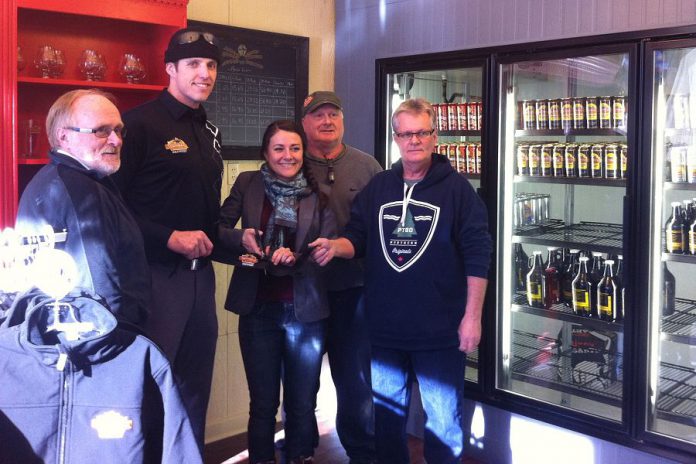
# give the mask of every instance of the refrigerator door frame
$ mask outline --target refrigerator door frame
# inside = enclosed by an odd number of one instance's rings
[[[692,48],[696,50],[696,37],[667,37],[651,41],[644,41],[642,49],[642,79],[641,88],[643,107],[641,113],[641,124],[640,128],[642,149],[643,167],[639,172],[641,177],[635,181],[641,186],[638,190],[638,204],[644,206],[636,211],[652,211],[651,206],[654,201],[652,166],[653,160],[654,99],[655,52],[683,48]],[[641,301],[641,315],[637,329],[637,341],[643,340],[648,343],[636,343],[636,356],[639,361],[637,380],[638,386],[637,401],[635,405],[636,417],[636,436],[641,440],[696,455],[696,441],[690,442],[649,429],[650,415],[650,358],[652,334],[649,320],[652,292],[650,285],[644,285],[635,296]],[[642,274],[636,282],[649,282],[651,260],[654,260],[649,245],[641,248],[640,267]],[[640,214],[639,219],[639,242],[649,244],[651,239],[651,214]]]
[[[501,305],[503,300],[501,256],[503,240],[499,233],[499,226],[510,213],[502,210],[500,203],[501,192],[497,186],[493,195],[496,199],[494,227],[496,281],[495,304],[495,373],[492,385],[496,399],[508,410],[519,413],[582,433],[621,443],[628,442],[632,433],[630,407],[634,402],[635,392],[630,380],[633,376],[635,359],[633,346],[636,341],[633,335],[634,317],[624,321],[624,380],[620,423],[603,418],[517,394],[499,387],[501,379],[502,346],[501,342],[504,329],[501,322]],[[636,99],[629,96],[638,96],[637,76],[639,52],[639,43],[630,40],[622,42],[614,42],[603,45],[580,45],[573,47],[538,49],[532,52],[497,53],[492,66],[495,74],[496,88],[492,92],[497,98],[495,109],[497,117],[495,137],[499,152],[505,150],[505,134],[501,132],[505,122],[500,117],[504,100],[501,94],[503,85],[502,66],[520,62],[553,60],[587,56],[625,53],[629,59],[629,67],[627,87],[629,97],[627,101],[628,114],[626,139],[629,146],[629,159],[635,160],[637,116]],[[635,248],[634,232],[630,226],[634,214],[631,199],[635,197],[633,180],[636,162],[629,162],[628,175],[624,199],[624,226],[623,243],[624,265],[634,266]],[[489,184],[498,186],[502,179],[504,168],[499,165],[505,157],[499,153],[497,171]],[[543,404],[543,411],[538,407]]]

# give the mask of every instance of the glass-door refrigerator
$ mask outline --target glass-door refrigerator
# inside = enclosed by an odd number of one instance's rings
[[[474,188],[480,191],[482,162],[485,156],[482,149],[485,92],[487,76],[487,61],[483,59],[431,59],[427,62],[421,62],[416,58],[393,58],[378,60],[379,85],[382,90],[378,104],[380,108],[377,135],[378,146],[375,154],[383,166],[387,169],[400,158],[399,150],[393,138],[391,123],[391,116],[400,103],[410,98],[424,98],[432,103],[436,112],[437,146],[438,153],[447,156],[454,169],[467,178]],[[467,355],[466,380],[475,383],[479,383],[479,350]]]
[[[640,335],[647,341],[641,354],[646,375],[642,386],[644,438],[682,448],[693,453],[696,449],[696,170],[696,40],[690,39],[647,43],[646,49],[644,89],[645,99],[643,142],[649,162],[642,180],[646,216],[643,222],[648,231],[646,239],[647,271],[645,290],[640,296],[647,302],[645,332]]]
[[[631,269],[634,258],[630,252],[627,195],[633,168],[632,121],[635,46],[616,45],[587,49],[499,56],[495,65],[498,75],[498,136],[499,156],[497,174],[497,359],[495,385],[500,394],[522,404],[536,406],[596,426],[604,422],[607,428],[627,432],[625,416],[627,387],[624,374],[628,359],[626,348],[632,338],[627,333],[632,321]]]

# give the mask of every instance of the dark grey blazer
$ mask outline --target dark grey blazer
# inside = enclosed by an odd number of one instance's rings
[[[321,275],[322,269],[310,259],[307,244],[319,237],[333,238],[336,234],[336,225],[335,216],[328,206],[320,210],[317,194],[312,194],[300,200],[298,212],[298,226],[293,251],[298,259],[293,267],[277,266],[278,273],[289,272],[293,277],[294,303],[296,317],[303,322],[312,322],[328,317],[329,311],[324,280]],[[241,244],[243,229],[252,228],[259,229],[265,193],[262,175],[260,171],[240,173],[228,196],[221,207],[218,231],[218,244],[222,245],[237,256],[247,253]],[[234,270],[226,298],[225,309],[241,315],[249,314],[254,308],[259,278],[264,270],[237,265]],[[241,218],[241,228],[234,227]]]

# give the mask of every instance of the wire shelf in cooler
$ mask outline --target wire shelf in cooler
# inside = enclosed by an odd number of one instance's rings
[[[562,136],[566,137],[571,136],[587,136],[602,137],[611,136],[626,137],[626,130],[621,128],[607,129],[602,129],[597,128],[593,129],[539,129],[515,130],[515,137],[530,136]]]
[[[669,262],[679,262],[691,264],[696,264],[696,255],[684,254],[671,253],[667,252],[662,252],[662,260]]]
[[[660,329],[663,337],[668,340],[679,343],[696,345],[696,301],[676,297],[674,313],[663,318]]]
[[[621,224],[614,224],[590,222],[582,222],[568,226],[563,224],[561,220],[551,220],[544,224],[517,227],[513,233],[517,236],[513,242],[582,249],[588,249],[592,251],[611,253],[622,251],[623,241],[623,228]]]
[[[589,329],[598,330],[607,330],[615,332],[623,332],[623,325],[619,322],[610,322],[595,318],[590,318],[576,315],[571,308],[562,303],[554,304],[548,309],[529,306],[524,292],[517,292],[513,297],[513,311],[518,313],[531,314],[542,317],[559,320],[581,325]]]
[[[690,368],[663,362],[660,365],[660,375],[658,387],[657,402],[657,414],[660,418],[689,425],[692,426],[696,420],[696,371]]]
[[[622,399],[622,368],[621,355],[612,355],[612,362],[616,363],[616,378],[608,378],[585,366],[581,363],[571,369],[571,351],[562,347],[560,340],[546,336],[514,330],[513,335],[513,342],[512,351],[513,355],[512,374],[514,379],[565,393],[615,406],[620,407]],[[580,382],[569,379],[582,379]]]
[[[519,183],[546,183],[550,184],[577,185],[600,186],[620,187],[625,188],[627,184],[625,179],[590,178],[568,177],[535,176],[524,175],[515,175],[512,182]]]

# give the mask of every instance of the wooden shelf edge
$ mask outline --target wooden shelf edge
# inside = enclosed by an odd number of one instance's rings
[[[47,164],[51,161],[47,158],[19,158],[17,162],[17,164],[22,165],[38,165]]]
[[[131,84],[123,82],[97,81],[62,79],[45,78],[25,76],[19,76],[17,79],[18,84],[55,86],[74,87],[88,87],[109,89],[130,90],[136,91],[159,92],[165,88],[166,84],[157,85],[151,84]]]

